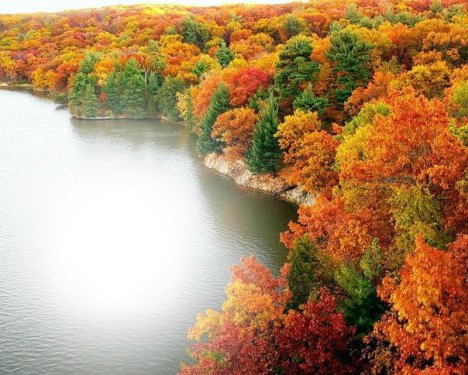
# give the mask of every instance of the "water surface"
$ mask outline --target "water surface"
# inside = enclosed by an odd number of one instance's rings
[[[181,361],[186,361],[187,329],[195,322],[196,314],[210,308],[219,309],[224,298],[224,289],[230,278],[229,266],[239,262],[240,257],[252,254],[277,272],[286,258],[286,250],[279,244],[278,235],[295,215],[293,208],[262,193],[239,188],[229,179],[204,167],[194,150],[194,138],[185,127],[153,121],[94,121],[72,120],[67,110],[56,110],[56,104],[27,93],[0,90],[0,374],[126,374],[175,374]]]

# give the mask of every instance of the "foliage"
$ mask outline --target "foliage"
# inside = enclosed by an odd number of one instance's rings
[[[298,36],[290,39],[280,53],[278,62],[276,66],[277,70],[275,77],[275,86],[279,93],[280,100],[291,100],[297,96],[305,86],[306,82],[315,82],[319,71],[317,63],[311,59],[312,49],[312,44],[311,39],[304,36]]]
[[[247,162],[250,170],[256,173],[264,173],[271,172],[275,174],[278,167],[279,160],[282,154],[278,141],[275,136],[278,129],[278,111],[277,104],[274,98],[271,95],[267,100],[255,126],[252,141],[252,146],[246,153]]]
[[[467,264],[462,262],[463,256],[466,261],[466,235],[457,241],[464,241],[464,248],[458,248],[456,243],[452,245],[453,249],[448,252],[436,249],[424,243],[422,238],[417,238],[415,251],[406,261],[399,275],[399,280],[386,278],[378,294],[391,305],[391,309],[374,329],[374,335],[383,343],[388,343],[388,354],[383,362],[392,372],[401,373],[450,373],[460,374],[464,372],[466,355],[466,347],[462,338],[466,333],[467,318],[466,314],[467,288]]]
[[[298,217],[280,237],[290,251],[280,278],[273,278],[265,268],[250,260],[234,270],[234,278],[228,289],[228,298],[221,312],[210,311],[191,331],[191,337],[201,341],[194,350],[195,365],[184,368],[183,373],[281,373],[461,374],[466,366],[465,331],[461,305],[466,307],[467,222],[468,188],[467,163],[468,49],[466,3],[460,0],[356,1],[316,0],[276,5],[226,5],[207,8],[157,5],[122,6],[49,14],[0,15],[0,84],[30,84],[63,100],[67,98],[72,116],[158,117],[162,115],[174,121],[182,118],[196,135],[200,153],[224,152],[232,165],[242,158],[253,173],[279,172],[274,180],[267,175],[254,178],[272,186],[298,185],[294,195],[302,191],[313,204],[299,206]]]
[[[177,93],[182,92],[185,85],[183,79],[179,78],[166,77],[157,95],[157,98],[161,112],[171,121],[175,121],[179,120],[179,114],[177,110]]]
[[[227,153],[232,159],[241,158],[251,146],[251,142],[256,116],[255,112],[249,108],[236,108],[223,113],[218,116],[214,125],[213,124],[212,137],[215,138],[220,138],[228,148]]]
[[[344,30],[332,34],[330,38],[331,44],[327,57],[334,63],[333,70],[337,76],[336,81],[337,88],[334,91],[334,97],[338,105],[342,106],[350,96],[355,88],[366,84],[369,76],[369,71],[367,65],[370,59],[369,54],[372,46],[368,43],[359,39],[355,33]]]
[[[212,137],[213,127],[219,115],[225,112],[229,109],[229,92],[224,84],[220,84],[216,91],[213,94],[210,105],[200,125],[201,133],[197,141],[197,150],[201,155],[205,155],[209,153],[220,151],[223,144],[218,138]]]
[[[352,368],[342,360],[347,350],[347,341],[353,330],[346,327],[342,314],[335,311],[336,303],[332,295],[324,289],[320,290],[318,299],[309,301],[297,311],[285,311],[285,304],[288,300],[290,294],[284,289],[285,283],[284,277],[274,278],[268,269],[258,264],[253,257],[242,260],[243,264],[232,268],[233,278],[226,290],[227,298],[220,312],[209,310],[203,315],[198,316],[196,325],[189,330],[189,337],[200,342],[191,348],[191,356],[198,362],[192,366],[183,367],[180,374],[217,373],[239,374],[244,373],[258,374],[269,373],[298,374],[309,374],[350,373]]]

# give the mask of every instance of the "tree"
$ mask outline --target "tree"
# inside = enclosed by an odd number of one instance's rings
[[[201,133],[197,141],[197,150],[199,154],[204,155],[221,150],[223,142],[216,138],[212,138],[213,125],[214,125],[218,116],[225,112],[229,109],[229,92],[224,84],[220,84],[216,91],[213,94],[210,105],[200,125],[200,129]]]
[[[348,347],[348,340],[354,331],[345,325],[343,315],[336,311],[337,304],[332,295],[325,290],[320,290],[317,299],[309,301],[297,311],[286,311],[285,305],[290,295],[285,288],[285,277],[274,278],[269,270],[256,262],[255,258],[242,259],[242,267],[237,266],[232,269],[233,278],[226,290],[227,297],[220,312],[209,310],[203,315],[199,315],[196,324],[189,330],[189,338],[199,341],[191,349],[191,355],[196,361],[195,365],[183,367],[180,374],[198,374],[202,373],[225,374],[266,374],[277,373],[291,375],[311,374],[351,373],[353,368],[345,363]]]
[[[311,59],[312,50],[313,50],[310,38],[300,35],[290,39],[286,44],[284,48],[279,55],[279,60],[276,66],[275,82],[275,86],[278,92],[281,101],[291,101],[299,95],[307,82],[314,82],[317,78],[319,70],[318,64]]]
[[[455,243],[449,251],[438,250],[424,243],[423,238],[417,238],[414,254],[409,255],[397,279],[387,277],[379,290],[380,297],[390,304],[391,309],[374,328],[374,335],[383,344],[388,343],[387,349],[376,353],[375,366],[382,366],[383,362],[392,373],[416,373],[463,374],[466,367],[466,329],[468,322],[466,311],[467,293],[466,242],[463,250],[464,256],[460,257],[460,250]]]
[[[353,266],[349,266],[342,264],[340,268],[335,274],[336,282],[342,289],[346,295],[339,305],[339,309],[344,313],[346,323],[351,326],[357,327],[359,335],[365,334],[372,330],[374,324],[385,311],[385,305],[378,299],[375,287],[372,282],[373,280],[368,277],[360,270],[356,270]]]
[[[148,82],[146,90],[146,102],[147,114],[151,117],[155,116],[159,110],[159,106],[158,95],[162,85],[163,81],[163,77],[158,73],[151,72],[148,78]]]
[[[205,44],[209,41],[211,37],[209,29],[207,25],[202,23],[198,23],[193,17],[187,17],[182,21],[181,28],[181,34],[185,43],[196,44],[201,51],[205,48]]]
[[[227,155],[232,158],[242,158],[246,151],[251,145],[253,131],[256,118],[255,112],[249,108],[235,108],[219,115],[213,127],[212,134],[212,138],[219,138],[227,145]]]
[[[338,180],[338,175],[334,168],[336,149],[339,143],[328,133],[320,129],[321,125],[316,112],[304,112],[300,109],[295,111],[293,115],[285,117],[284,122],[279,125],[276,135],[278,137],[280,146],[284,153],[284,161],[293,166],[291,174],[289,178],[291,184],[300,184],[308,191],[312,193],[319,193],[317,192],[329,193],[336,184]]]
[[[267,89],[269,78],[270,76],[264,71],[255,67],[245,67],[233,74],[230,78],[228,83],[231,95],[231,104],[234,106],[240,106],[245,105],[248,101],[257,91]]]
[[[367,65],[370,59],[369,54],[372,46],[366,42],[359,39],[357,35],[349,31],[343,30],[331,34],[331,46],[326,56],[334,63],[333,70],[337,76],[336,81],[337,88],[334,91],[334,97],[340,109],[356,87],[365,85],[368,82],[369,72]]]
[[[307,235],[297,239],[294,244],[288,255],[289,268],[287,274],[288,287],[292,294],[291,298],[287,306],[290,308],[297,309],[308,301],[310,297],[315,298],[319,289],[323,287],[331,288],[335,285],[333,272],[336,267],[334,263],[327,254],[319,249],[310,239]]]
[[[282,153],[278,141],[275,136],[278,129],[278,109],[276,100],[271,95],[267,100],[255,126],[252,142],[252,147],[247,151],[246,156],[248,166],[250,170],[256,173],[264,173],[271,172],[275,175]]]
[[[86,117],[90,118],[95,117],[97,116],[100,104],[94,89],[94,86],[90,84],[87,84],[84,92],[82,104],[83,108],[83,113]]]
[[[319,116],[323,116],[328,105],[328,100],[329,99],[315,96],[313,92],[312,85],[308,84],[305,90],[300,93],[293,101],[293,107],[295,110],[298,109],[305,110],[303,111],[317,112]]]
[[[158,93],[157,98],[161,112],[171,121],[179,121],[179,114],[177,108],[177,93],[182,92],[184,88],[184,83],[183,79],[179,78],[174,78],[169,76],[165,78],[163,83]]]
[[[121,82],[122,94],[121,98],[122,102],[123,112],[132,117],[140,118],[145,116],[146,112],[146,89],[143,71],[139,66],[137,61],[132,57],[126,64],[121,76],[122,81]]]
[[[118,71],[115,71],[110,73],[105,86],[103,90],[106,95],[105,103],[107,108],[111,111],[112,115],[117,116],[121,114],[123,110],[123,103],[121,99],[122,92],[121,81],[122,81],[121,77],[122,73]]]
[[[222,67],[224,67],[228,66],[231,61],[235,59],[235,55],[226,45],[224,41],[219,47],[215,54],[216,59],[218,60]]]

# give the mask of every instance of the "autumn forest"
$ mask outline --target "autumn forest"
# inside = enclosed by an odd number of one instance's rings
[[[234,266],[222,308],[201,313],[189,331],[191,363],[181,365],[180,374],[466,374],[467,364],[468,326],[468,229],[467,224],[468,200],[468,16],[464,0],[313,0],[309,2],[277,5],[230,5],[215,7],[191,7],[150,5],[113,7],[56,13],[0,15],[0,83],[14,87],[30,86],[48,92],[56,101],[68,107],[72,115],[79,118],[162,118],[187,125],[196,136],[198,155],[222,154],[229,160],[242,160],[253,175],[280,176],[314,198],[314,204],[298,206],[298,218],[277,238],[288,248],[288,259],[277,276],[253,257],[244,258]]]

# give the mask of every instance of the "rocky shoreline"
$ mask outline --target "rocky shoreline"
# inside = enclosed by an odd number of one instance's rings
[[[312,205],[315,201],[315,197],[307,193],[299,187],[288,184],[286,180],[280,177],[273,177],[269,174],[256,175],[249,171],[246,164],[241,160],[230,160],[223,154],[217,154],[213,153],[206,156],[203,163],[209,168],[213,169],[233,179],[239,185],[269,193],[276,197],[296,205]]]

